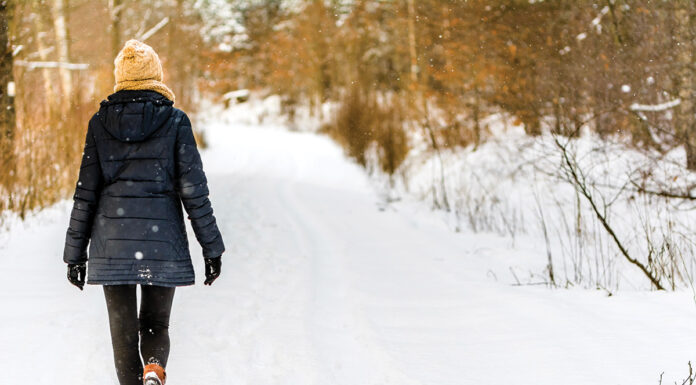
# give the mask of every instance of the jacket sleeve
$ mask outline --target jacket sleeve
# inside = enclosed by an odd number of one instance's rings
[[[175,151],[176,187],[192,225],[196,237],[202,248],[204,258],[212,258],[221,256],[225,249],[223,241],[216,222],[211,204],[208,197],[209,191],[205,174],[203,170],[201,158],[197,148],[190,121],[185,113],[181,113],[181,119],[178,125]]]
[[[87,248],[91,235],[92,226],[100,195],[103,184],[103,178],[96,147],[96,143],[93,134],[94,119],[88,127],[78,180],[73,198],[74,202],[66,237],[63,260],[67,263],[77,264],[87,262]]]

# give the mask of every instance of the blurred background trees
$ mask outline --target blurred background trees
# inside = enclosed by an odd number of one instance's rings
[[[294,0],[9,0],[0,3],[0,88],[2,164],[0,171],[0,207],[22,211],[49,204],[65,196],[72,189],[87,120],[113,88],[113,58],[127,38],[141,38],[157,50],[165,66],[165,80],[177,95],[177,106],[194,112],[202,98],[218,99],[225,92],[242,88],[279,96],[289,117],[300,106],[329,122],[325,128],[360,163],[393,174],[407,155],[413,137],[424,138],[432,151],[479,145],[488,137],[485,117],[499,113],[524,126],[529,136],[549,132],[573,137],[588,132],[625,139],[641,149],[663,152],[682,146],[687,156],[686,166],[696,170],[695,58],[696,6],[692,1],[608,0],[569,0],[547,1],[513,0]],[[321,116],[327,101],[337,106],[331,116]]]

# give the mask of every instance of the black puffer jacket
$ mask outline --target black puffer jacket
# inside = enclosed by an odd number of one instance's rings
[[[218,257],[224,252],[224,246],[208,197],[207,183],[189,119],[184,112],[173,107],[173,103],[154,91],[119,91],[101,103],[100,109],[89,122],[85,145],[64,252],[64,262],[79,263],[87,261],[86,245],[90,244],[87,282],[94,284],[148,284],[164,286],[179,286],[194,284],[194,274],[189,252],[181,202],[186,210],[197,238],[203,249],[203,257]]]

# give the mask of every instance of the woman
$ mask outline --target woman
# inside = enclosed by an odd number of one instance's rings
[[[194,284],[194,273],[189,252],[181,202],[186,210],[205,259],[206,285],[210,285],[219,276],[224,245],[208,197],[207,183],[189,119],[185,113],[173,107],[174,94],[162,81],[162,67],[158,56],[152,48],[136,40],[129,40],[115,59],[115,93],[102,102],[99,110],[89,122],[85,145],[64,252],[64,260],[68,265],[68,280],[82,290],[87,276],[87,283],[103,285],[107,307],[117,376],[121,385],[163,385],[169,350],[168,324],[175,287]],[[137,312],[136,285],[141,287],[141,302],[139,316]],[[86,250],[89,242],[89,260]]]

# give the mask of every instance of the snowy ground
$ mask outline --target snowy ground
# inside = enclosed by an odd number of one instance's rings
[[[213,206],[228,247],[221,277],[211,288],[199,285],[178,290],[170,329],[172,340],[168,385],[201,384],[393,385],[426,384],[657,384],[663,371],[667,385],[687,375],[687,362],[696,358],[696,306],[691,294],[621,291],[610,297],[601,291],[549,289],[538,286],[513,286],[509,267],[536,268],[544,264],[545,252],[529,246],[538,243],[519,240],[512,249],[509,241],[496,236],[453,232],[436,216],[409,202],[384,207],[361,170],[347,160],[330,140],[308,133],[293,133],[268,124],[262,126],[240,119],[220,120],[206,129],[211,148],[204,153],[204,164],[209,176]],[[70,206],[63,202],[21,223],[11,223],[0,235],[0,384],[32,383],[62,385],[115,384],[105,308],[100,287],[89,286],[82,293],[67,283],[61,255]],[[194,260],[200,281],[202,266],[199,247],[193,244]]]

